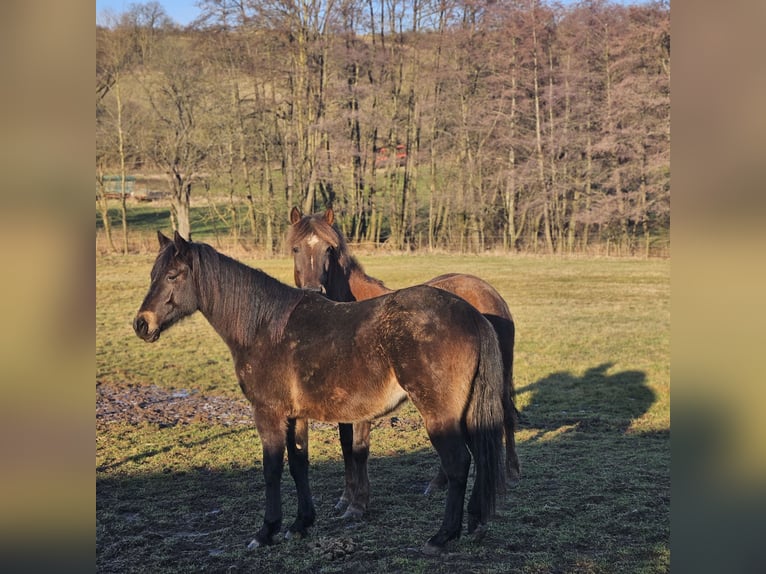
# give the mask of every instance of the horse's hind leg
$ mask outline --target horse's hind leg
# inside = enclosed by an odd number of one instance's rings
[[[442,525],[435,535],[430,538],[423,550],[427,553],[440,553],[447,542],[460,536],[462,525],[463,507],[471,458],[460,428],[460,422],[456,420],[453,424],[436,426],[432,423],[426,422],[429,437],[441,460],[442,468],[447,478],[448,486],[445,511]]]
[[[516,448],[515,435],[516,428],[518,428],[518,413],[507,389],[504,389],[503,399],[504,421],[504,427],[506,450],[506,474],[508,486],[518,486],[521,476],[521,467]]]
[[[287,532],[303,536],[307,534],[307,530],[314,522],[316,514],[310,490],[308,475],[309,454],[308,449],[308,419],[289,419],[287,430],[287,445],[289,469],[295,483],[298,501],[296,519]]]

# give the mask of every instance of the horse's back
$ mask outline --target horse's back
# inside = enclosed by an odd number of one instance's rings
[[[473,275],[458,273],[447,273],[429,280],[426,285],[447,291],[461,297],[483,314],[496,316],[513,321],[512,316],[506,302],[495,288],[485,281]]]
[[[422,284],[398,290],[380,298],[384,303],[381,313],[389,320],[394,320],[415,327],[423,325],[434,326],[438,325],[440,329],[448,330],[453,327],[463,328],[470,324],[476,311],[475,307],[467,303],[465,299],[449,291],[431,286],[426,284]]]

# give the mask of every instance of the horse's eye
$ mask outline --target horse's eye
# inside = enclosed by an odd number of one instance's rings
[[[179,274],[178,273],[174,273],[172,274],[168,274],[167,276],[167,280],[170,282],[172,282],[176,280]]]
[[[292,248],[292,252],[296,254],[299,252],[299,248],[296,246]]]

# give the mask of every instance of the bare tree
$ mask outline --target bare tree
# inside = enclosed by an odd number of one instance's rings
[[[120,199],[123,253],[128,253],[127,197],[127,157],[128,153],[127,126],[125,115],[125,102],[123,92],[124,78],[128,76],[136,61],[135,38],[130,21],[130,14],[125,14],[121,19],[108,22],[113,28],[110,33],[97,34],[98,45],[97,56],[97,122],[108,124],[116,137],[114,147],[102,156],[102,161],[110,155],[116,158],[120,180]],[[100,181],[103,183],[103,174]]]
[[[126,173],[135,166],[153,166],[169,175],[173,225],[188,234],[190,195],[195,181],[227,192],[229,208],[215,211],[236,237],[248,226],[254,242],[271,250],[278,246],[286,208],[299,203],[308,212],[333,203],[339,225],[353,241],[388,241],[399,248],[423,245],[476,251],[491,248],[571,252],[606,245],[610,253],[649,253],[656,238],[666,236],[669,223],[669,6],[664,2],[624,8],[604,0],[586,0],[566,7],[539,0],[203,0],[204,17],[184,32],[173,27],[151,3],[133,11],[129,24],[132,60],[116,74],[100,43],[97,64],[97,141],[100,165]],[[111,43],[119,38],[115,29],[98,29]]]
[[[212,146],[211,136],[214,132],[206,129],[205,122],[212,103],[207,97],[208,89],[202,69],[205,63],[195,51],[188,46],[182,37],[168,36],[162,40],[162,49],[157,48],[153,73],[144,73],[140,79],[152,112],[148,120],[144,152],[149,159],[166,174],[171,197],[171,216],[173,228],[183,237],[189,238],[191,234],[190,219],[190,202],[192,186],[198,180]]]
[[[96,204],[101,219],[108,245],[111,251],[117,251],[112,237],[111,220],[109,212],[109,206],[106,188],[106,181],[103,166],[103,159],[97,162],[96,179]]]

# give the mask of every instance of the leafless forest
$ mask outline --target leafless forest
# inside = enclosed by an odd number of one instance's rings
[[[398,249],[495,250],[561,253],[667,254],[669,247],[670,205],[670,8],[667,0],[629,7],[591,0],[566,5],[528,0],[202,0],[203,17],[184,29],[172,23],[158,3],[137,4],[97,25],[96,96],[96,150],[97,214],[106,215],[106,180],[126,185],[129,177],[156,176],[170,201],[172,225],[188,238],[190,232],[190,198],[204,198],[235,240],[269,251],[280,249],[290,205],[300,205],[306,213],[332,205],[349,240],[391,246]]]

